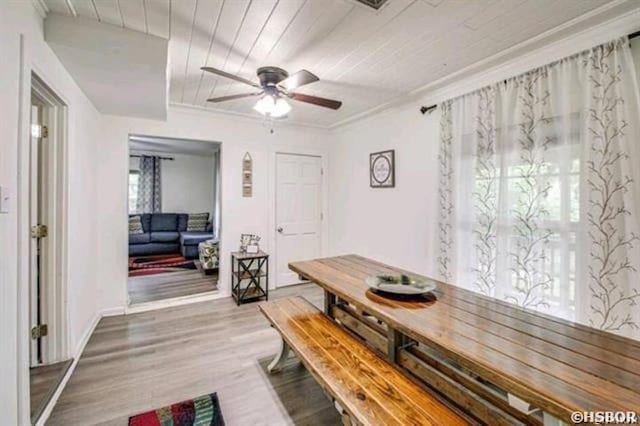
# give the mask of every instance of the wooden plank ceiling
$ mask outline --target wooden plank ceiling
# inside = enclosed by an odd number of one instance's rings
[[[250,87],[200,71],[201,66],[208,65],[254,80],[256,67],[270,65],[282,67],[291,73],[305,67],[322,79],[298,91],[344,101],[339,112],[293,101],[289,121],[330,126],[395,99],[436,80],[610,3],[604,0],[391,0],[378,12],[349,0],[45,0],[51,12],[76,15],[170,39],[170,60],[171,74],[170,99],[172,103],[211,107],[246,114],[255,114],[252,109],[255,99],[243,99],[213,105],[205,103],[207,98],[252,91]],[[617,8],[623,2],[627,10],[638,5],[629,0],[615,3]]]

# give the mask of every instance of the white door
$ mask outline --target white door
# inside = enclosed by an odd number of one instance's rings
[[[321,256],[322,207],[321,201],[322,193],[322,170],[320,157],[290,154],[277,154],[276,181],[276,283],[277,287],[300,283],[299,276],[288,269],[288,262],[317,258]]]

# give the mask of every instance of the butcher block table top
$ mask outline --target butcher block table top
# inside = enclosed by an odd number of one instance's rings
[[[432,296],[418,301],[391,299],[373,293],[365,283],[365,278],[372,275],[404,273],[416,277],[421,276],[355,254],[290,263],[290,269],[316,283],[327,291],[385,322],[389,326],[418,342],[435,350],[474,373],[539,408],[565,421],[570,421],[572,411],[640,411],[640,342],[522,308],[438,281]]]

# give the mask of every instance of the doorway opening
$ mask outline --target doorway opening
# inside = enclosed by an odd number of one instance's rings
[[[276,287],[281,287],[301,283],[301,278],[287,267],[290,262],[305,260],[321,257],[322,252],[323,212],[322,196],[323,192],[323,176],[322,157],[318,156],[286,153],[276,153],[276,201],[275,205],[276,235]]]
[[[31,131],[29,147],[29,224],[30,228],[29,263],[30,379],[31,418],[34,423],[38,420],[61,382],[72,361],[69,357],[67,335],[66,281],[67,275],[66,265],[67,253],[66,228],[67,224],[66,209],[67,192],[66,135],[67,108],[64,102],[36,75],[31,76],[31,106],[30,115]]]
[[[137,135],[129,135],[129,148],[128,204],[129,208],[128,283],[128,298],[130,307],[218,293],[220,238],[220,143],[172,138]]]

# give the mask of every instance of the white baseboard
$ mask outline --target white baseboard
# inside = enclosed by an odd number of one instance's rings
[[[61,394],[74,371],[79,360],[90,338],[102,317],[104,316],[104,312],[99,312],[94,318],[82,337],[75,350],[72,363],[67,370],[63,378],[36,423],[36,426],[44,426],[52,412]]]
[[[178,306],[195,303],[220,299],[228,296],[222,292],[218,291],[196,295],[191,295],[151,302],[142,303],[129,306],[125,310],[125,314],[130,314],[144,312]]]
[[[126,309],[123,305],[119,307],[109,308],[101,310],[101,315],[102,317],[106,317],[124,315],[126,314]]]

